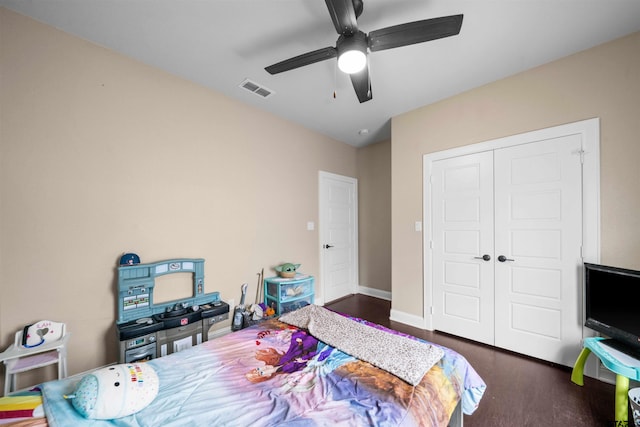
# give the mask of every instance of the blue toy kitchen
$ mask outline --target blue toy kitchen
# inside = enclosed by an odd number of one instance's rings
[[[218,292],[205,293],[204,270],[204,258],[179,258],[144,264],[138,263],[119,265],[118,270],[118,318],[116,324],[116,331],[119,342],[119,363],[128,363],[153,359],[199,344],[208,339],[208,331],[211,326],[229,318],[229,305],[222,301]],[[164,300],[157,298],[158,285],[162,278],[171,277],[178,278],[186,277],[188,292],[174,299]]]

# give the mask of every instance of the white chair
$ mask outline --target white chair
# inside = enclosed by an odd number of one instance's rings
[[[23,330],[16,332],[14,343],[7,348],[3,353],[0,353],[0,359],[5,365],[5,373],[4,396],[16,390],[16,374],[23,372],[57,363],[58,365],[58,380],[67,377],[66,351],[66,347],[70,334],[66,330],[66,325],[63,323],[58,323],[62,326],[61,336],[59,339],[48,341],[43,340],[42,344],[31,347],[23,346]]]

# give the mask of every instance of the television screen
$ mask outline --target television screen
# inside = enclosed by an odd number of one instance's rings
[[[640,271],[587,263],[585,265],[586,326],[608,337],[612,338],[636,349],[640,349]]]

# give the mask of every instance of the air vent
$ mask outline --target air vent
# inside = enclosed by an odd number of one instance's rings
[[[272,96],[275,92],[248,79],[245,79],[240,85],[240,87],[247,90],[260,97],[265,98]]]

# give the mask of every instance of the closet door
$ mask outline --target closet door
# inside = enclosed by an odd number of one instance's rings
[[[574,363],[576,349],[573,344],[579,345],[582,336],[580,283],[581,277],[582,214],[581,139],[579,134],[501,149],[495,152],[495,346],[570,366]]]
[[[433,289],[433,318],[435,329],[489,344],[494,344],[494,277],[493,246],[494,233],[493,190],[493,151],[434,161],[431,178],[433,267],[432,275]]]
[[[432,167],[431,184],[433,316],[434,329],[568,366],[573,365],[582,337],[580,284],[582,232],[582,193],[581,140],[578,134],[435,161]]]

